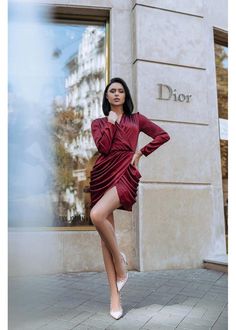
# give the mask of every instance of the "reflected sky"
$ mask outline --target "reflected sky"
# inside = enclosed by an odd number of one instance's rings
[[[61,97],[65,96],[65,88],[64,84],[65,78],[68,73],[65,65],[73,54],[77,53],[79,44],[86,26],[79,26],[51,23],[46,21],[42,11],[37,16],[35,21],[32,20],[32,16],[27,20],[19,19],[15,12],[11,16],[11,9],[9,15],[9,82],[11,90],[15,93],[25,97],[30,101],[39,101],[45,105],[51,102],[52,97]],[[34,11],[31,7],[30,12]],[[38,10],[37,6],[34,10]]]

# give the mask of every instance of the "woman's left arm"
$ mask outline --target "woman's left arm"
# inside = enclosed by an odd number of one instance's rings
[[[153,138],[153,140],[140,149],[141,153],[146,157],[163,144],[167,142],[170,138],[169,134],[159,126],[155,124],[145,116],[138,112],[139,116],[139,130],[143,132]]]

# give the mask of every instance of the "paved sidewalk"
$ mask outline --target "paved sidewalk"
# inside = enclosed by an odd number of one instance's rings
[[[119,320],[113,319],[109,314],[109,295],[106,274],[94,272],[33,276],[9,278],[9,330],[31,330],[40,329],[44,330],[81,329],[123,329],[141,329],[145,330],[158,329],[184,329],[188,330],[197,329],[206,330],[204,329],[222,330],[227,329],[227,274],[205,269],[190,269],[186,270],[175,270],[148,272],[129,272],[129,279],[126,285],[122,290],[122,299],[124,311],[124,316]]]

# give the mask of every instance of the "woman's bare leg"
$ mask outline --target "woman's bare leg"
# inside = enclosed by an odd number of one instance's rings
[[[116,273],[114,265],[112,256],[104,241],[101,238],[101,243],[105,268],[107,273],[107,276],[110,288],[111,302],[111,309],[114,311],[119,310],[121,309],[120,300],[120,295],[117,289],[116,280]],[[115,231],[114,217],[113,212],[107,217],[107,218],[110,223],[112,224],[114,231]]]
[[[121,205],[120,202],[116,187],[114,185],[112,188],[106,191],[99,201],[95,204],[90,212],[90,217],[92,221],[100,235],[103,241],[104,241],[112,256],[116,273],[116,280],[121,280],[126,277],[126,273],[122,257],[120,253],[113,226],[112,225],[107,218],[111,213]]]

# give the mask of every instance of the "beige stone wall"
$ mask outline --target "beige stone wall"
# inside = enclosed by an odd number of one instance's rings
[[[10,230],[9,235],[8,256],[9,254],[9,276],[21,276],[27,274],[46,274],[64,272],[102,271],[104,271],[104,266],[99,237],[96,231],[32,231]],[[116,220],[118,243],[126,252],[129,257],[129,265],[130,269],[135,269],[136,256],[135,247],[135,241],[133,223],[132,219],[126,216],[125,212],[121,211]]]
[[[224,1],[185,0],[181,1],[167,0],[128,1],[124,0],[42,0],[41,3],[79,6],[95,8],[107,8],[110,12],[110,77],[121,76],[128,84],[132,92],[136,109],[168,131],[172,139],[168,143],[147,157],[142,157],[139,166],[142,175],[137,203],[133,206],[133,213],[120,210],[115,210],[115,219],[119,244],[128,257],[129,269],[150,270],[176,268],[200,267],[204,257],[225,252],[223,203],[218,132],[218,121],[214,58],[214,45],[212,25],[227,29],[227,12]],[[9,232],[9,275],[15,275],[77,271],[91,271],[104,270],[98,232],[58,232]],[[157,100],[157,83],[166,83],[180,92],[193,94],[191,103]],[[139,140],[139,148],[152,139],[141,133]]]
[[[135,45],[133,55],[135,88],[137,110],[145,114],[170,133],[171,140],[165,145],[146,158],[141,159],[140,169],[143,174],[139,197],[139,228],[140,270],[147,270],[177,268],[200,267],[203,258],[209,255],[225,253],[224,219],[219,146],[218,122],[214,60],[214,49],[213,30],[214,15],[209,18],[211,12],[208,6],[203,1],[183,2],[179,5],[176,1],[134,1],[133,15],[135,36]],[[168,100],[158,100],[158,83],[166,84],[176,89],[178,93],[193,94],[190,103]],[[148,137],[141,135],[140,146],[149,141]]]

